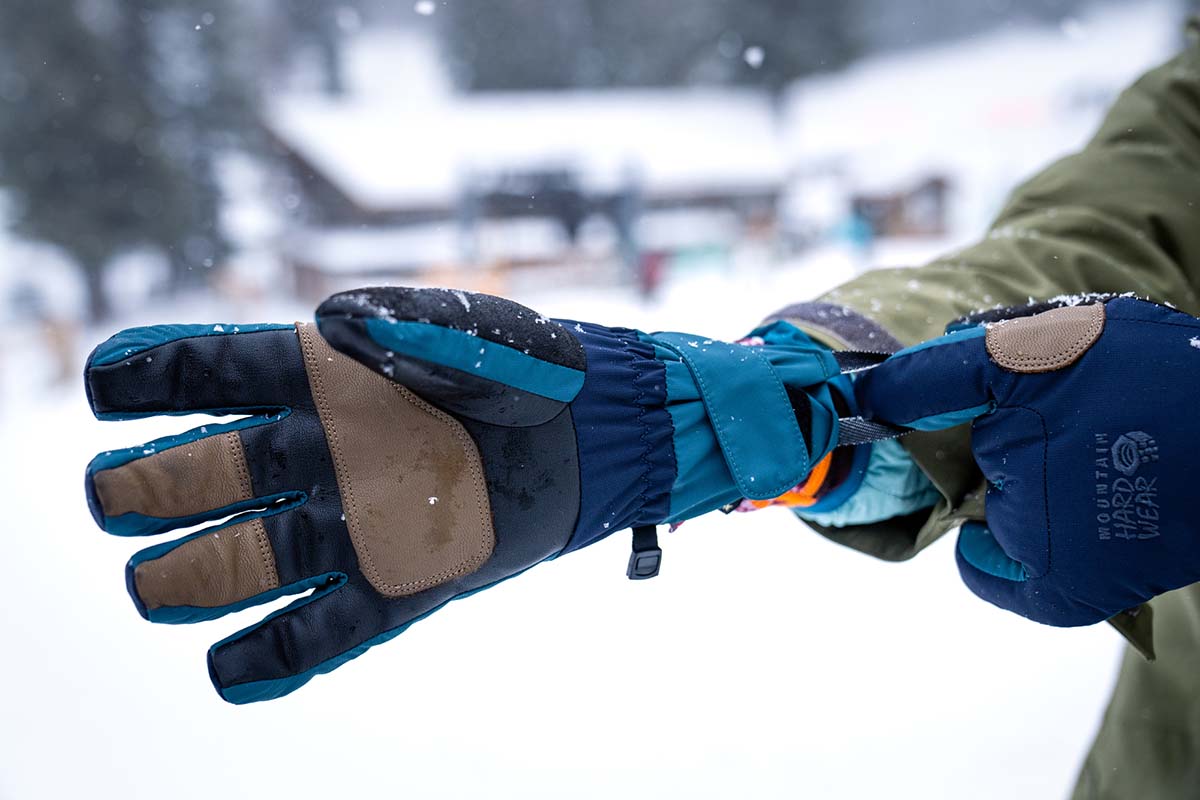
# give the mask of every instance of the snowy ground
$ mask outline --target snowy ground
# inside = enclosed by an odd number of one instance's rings
[[[196,798],[269,796],[414,797],[822,797],[1056,797],[1065,794],[1103,707],[1120,648],[1118,636],[1104,626],[1067,632],[1040,627],[984,605],[959,584],[948,539],[907,565],[880,563],[824,541],[781,510],[695,520],[667,538],[664,573],[657,580],[633,585],[622,576],[629,542],[622,534],[439,613],[401,637],[279,702],[232,707],[215,697],[204,668],[208,644],[262,616],[262,608],[198,626],[152,626],[139,618],[124,593],[121,568],[138,543],[107,537],[93,527],[80,492],[83,468],[92,453],[191,426],[193,419],[103,425],[91,420],[78,385],[38,395],[41,363],[29,341],[10,343],[0,433],[8,457],[0,464],[10,561],[0,633],[8,654],[0,666],[0,797]],[[673,285],[661,302],[645,307],[619,292],[587,297],[563,291],[520,298],[546,313],[735,336],[776,306],[850,277],[849,261],[830,252],[801,267],[770,274],[698,274]],[[155,314],[161,319],[232,321],[199,301]],[[281,307],[258,312],[279,319],[306,312]]]

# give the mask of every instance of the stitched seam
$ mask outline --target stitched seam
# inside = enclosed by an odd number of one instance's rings
[[[1049,475],[1048,468],[1048,455],[1049,443],[1048,430],[1044,416],[1035,407],[1019,406],[1007,406],[1002,408],[1018,409],[1031,412],[1037,416],[1042,429],[1042,464],[1043,506],[1045,519],[1046,545],[1047,556],[1045,569],[1040,576],[1028,576],[1026,583],[1045,579],[1051,575],[1053,566],[1053,537],[1051,532],[1050,497],[1048,486]]]
[[[765,364],[775,379],[774,388],[794,417],[794,411],[784,389],[781,380],[770,363],[753,351],[753,347],[747,349],[751,356],[758,358]],[[674,348],[689,369],[700,388],[703,398],[708,394],[708,387],[700,371],[693,369],[692,364],[679,348]],[[714,415],[710,413],[709,417],[718,435],[718,441],[724,454],[725,429],[724,423],[719,414]],[[763,488],[764,493],[781,494],[795,486],[797,482],[785,480],[780,486]],[[726,457],[727,463],[734,475],[735,481],[739,486],[743,483],[742,474],[737,464]],[[807,471],[807,453],[802,453],[801,460],[802,474]],[[707,400],[705,400],[706,410],[710,410],[707,405]]]
[[[368,546],[362,536],[357,505],[342,454],[341,443],[325,391],[320,362],[314,351],[311,338],[313,334],[306,326],[297,325],[305,356],[314,397],[334,462],[339,490],[348,504],[347,527],[357,552],[364,561],[364,571],[373,587],[386,596],[394,596],[412,593],[412,589],[424,589],[464,573],[482,563],[491,553],[494,547],[494,530],[491,526],[490,512],[477,451],[465,432],[453,424],[453,418],[421,400],[399,384],[391,384],[401,397],[417,407],[430,413],[449,428],[467,452],[470,472],[476,488],[476,503],[484,529],[492,532],[492,536],[486,537],[478,553],[456,566],[418,580],[389,584],[381,575]]]
[[[298,324],[297,329],[301,340],[313,394],[334,462],[335,474],[340,492],[345,502],[349,507],[346,522],[355,550],[364,561],[363,570],[372,585],[378,588],[383,582],[370,552],[362,538],[358,525],[358,513],[353,491],[342,455],[340,440],[325,391],[323,376],[312,341],[312,334],[307,328]]]
[[[1171,327],[1180,327],[1191,330],[1196,330],[1200,331],[1200,325],[1178,322],[1167,322],[1159,320],[1138,319],[1118,316],[1113,317],[1109,316],[1109,322],[1119,322],[1135,324],[1139,325],[1144,324],[1157,325]]]
[[[1053,546],[1053,537],[1051,525],[1050,503],[1048,457],[1049,441],[1048,430],[1045,418],[1038,410],[1030,408],[1029,410],[1036,414],[1042,429],[1042,462],[1043,504],[1046,527],[1046,538],[1047,556],[1046,569],[1043,577],[1050,575],[1053,570],[1054,557]]]
[[[491,524],[490,506],[487,502],[486,486],[476,445],[459,423],[447,414],[418,397],[402,385],[393,383],[392,386],[400,396],[414,406],[431,414],[448,428],[463,448],[467,457],[469,471],[475,487],[476,506],[481,524],[485,530],[490,531],[492,535],[485,537],[477,553],[456,566],[419,580],[387,585],[394,589],[426,588],[472,570],[488,558],[494,549],[494,530]]]
[[[361,536],[358,527],[358,514],[352,487],[347,474],[341,451],[340,440],[326,394],[318,357],[312,345],[311,334],[307,329],[297,325],[304,347],[306,363],[312,366],[308,374],[335,466],[335,476],[344,499],[349,506],[347,518],[347,528],[358,553]],[[364,542],[362,547],[366,573],[372,585],[377,586],[382,583],[377,568],[371,555]]]
[[[236,500],[241,501],[253,498],[252,489],[244,450],[237,432],[232,431],[224,434],[234,466],[239,485],[240,494]]]
[[[647,494],[650,484],[650,477],[652,466],[649,459],[650,444],[648,438],[648,427],[645,420],[646,408],[644,403],[645,391],[640,384],[643,373],[640,366],[639,355],[631,350],[629,340],[622,339],[622,348],[630,358],[630,366],[634,373],[634,386],[637,392],[635,400],[638,412],[639,437],[642,443],[640,458],[643,465],[643,470],[640,479],[641,487],[639,491],[639,511],[644,510],[648,504]]]
[[[255,536],[266,577],[266,585],[259,590],[263,591],[278,588],[279,578],[272,548],[268,538],[261,517],[250,521],[250,527]],[[239,435],[235,430],[225,434],[238,477],[242,500],[250,499],[254,497],[244,449]]]
[[[1049,356],[1034,356],[1008,353],[1003,350],[1001,345],[995,341],[991,333],[1002,331],[1001,327],[991,328],[986,336],[989,353],[995,362],[1003,367],[1010,368],[1036,366],[1066,367],[1095,343],[1103,329],[1104,320],[1101,318],[1092,322],[1072,345],[1065,351]],[[999,354],[992,351],[995,346]]]
[[[264,590],[270,590],[278,588],[280,584],[277,567],[272,549],[262,518],[256,518],[250,523],[258,542],[259,548],[266,570],[267,579]]]

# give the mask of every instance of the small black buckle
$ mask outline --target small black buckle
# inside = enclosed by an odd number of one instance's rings
[[[633,528],[633,543],[627,569],[627,577],[631,580],[642,580],[652,578],[659,574],[662,557],[662,550],[658,545],[656,529],[653,525]]]

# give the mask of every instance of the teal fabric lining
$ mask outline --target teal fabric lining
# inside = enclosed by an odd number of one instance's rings
[[[1007,555],[996,541],[989,529],[984,524],[969,522],[962,526],[958,542],[958,548],[964,559],[976,569],[995,577],[1015,582],[1024,582],[1028,577],[1024,566]]]
[[[852,448],[853,453],[850,471],[843,481],[826,493],[813,505],[804,508],[805,513],[823,513],[840,507],[851,499],[862,485],[867,476],[869,464],[874,453],[873,445],[862,445]]]
[[[870,524],[934,506],[941,495],[897,440],[887,440],[860,447],[860,451],[869,451],[869,459],[861,485],[839,504],[830,504],[829,511],[813,507],[793,510],[801,518],[824,526],[839,527]]]
[[[538,395],[563,402],[572,401],[583,386],[585,372],[542,360],[510,347],[461,331],[432,324],[413,321],[370,318],[365,321],[367,332],[376,343],[389,350],[456,369]]]
[[[993,410],[994,404],[991,400],[973,407],[945,412],[921,418],[913,421],[901,423],[906,427],[916,430],[929,431],[945,429],[969,422]]]
[[[88,362],[93,366],[104,366],[137,356],[153,348],[181,339],[217,335],[235,335],[265,331],[291,329],[292,325],[270,323],[238,324],[171,324],[137,327],[124,330],[111,337],[96,348]]]

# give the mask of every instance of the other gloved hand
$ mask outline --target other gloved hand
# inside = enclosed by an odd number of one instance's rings
[[[137,552],[127,566],[127,588],[143,616],[162,623],[203,621],[286,594],[312,592],[209,649],[210,678],[223,698],[239,704],[282,696],[391,637],[439,607],[618,530],[689,518],[737,500],[775,497],[794,487],[832,450],[837,437],[839,364],[833,355],[786,322],[758,329],[763,345],[747,347],[681,334],[647,334],[586,323],[553,321],[508,300],[458,291],[389,288],[337,294],[317,310],[317,325],[163,325],[122,331],[94,350],[86,369],[87,394],[96,417],[116,420],[163,414],[244,414],[245,418],[95,457],[87,469],[86,489],[94,517],[110,534],[148,535],[234,516],[219,526]],[[646,547],[631,564],[632,578],[656,573],[659,554]]]
[[[1121,297],[1050,310],[1034,315],[964,329],[902,351],[858,379],[855,389],[865,417],[914,429],[931,430],[972,421],[973,454],[988,482],[986,524],[966,523],[958,539],[957,560],[964,582],[983,599],[1037,621],[1062,627],[1100,622],[1157,595],[1200,580],[1200,531],[1195,520],[1195,462],[1200,443],[1200,418],[1195,407],[1200,388],[1200,320],[1149,302]]]

